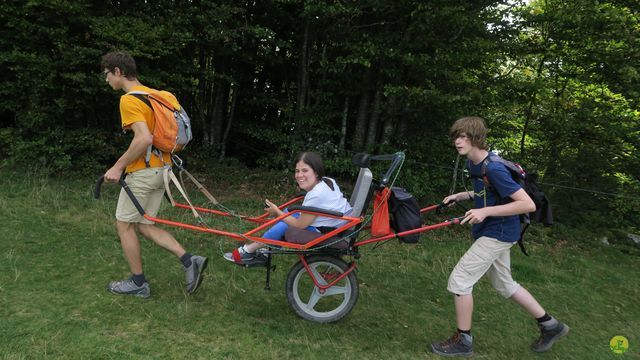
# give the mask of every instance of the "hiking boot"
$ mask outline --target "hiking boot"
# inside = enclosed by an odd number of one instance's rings
[[[238,265],[250,267],[258,266],[262,266],[266,265],[267,261],[267,256],[261,252],[249,253],[244,251],[240,251],[240,247],[232,252],[223,254],[225,259],[234,263]]]
[[[124,280],[110,282],[107,286],[107,290],[112,293],[115,294],[131,295],[137,297],[146,298],[150,297],[150,287],[148,282],[144,282],[140,287],[134,282],[132,278],[129,278]]]
[[[461,333],[456,332],[452,337],[441,342],[437,343],[432,343],[430,346],[433,353],[443,356],[452,357],[469,357],[473,355],[473,348],[472,343],[473,337],[469,335]]]
[[[206,268],[209,260],[205,257],[194,255],[190,258],[191,262],[191,266],[185,269],[186,286],[185,289],[188,294],[192,294],[198,289],[201,282],[203,278],[202,274]]]
[[[541,333],[540,337],[537,340],[532,346],[532,350],[536,352],[543,352],[548,351],[557,340],[567,335],[570,329],[566,324],[559,322],[555,326],[551,327],[546,327],[541,324],[538,325],[540,329]]]

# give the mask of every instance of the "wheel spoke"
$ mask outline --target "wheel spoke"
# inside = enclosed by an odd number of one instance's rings
[[[328,284],[326,280],[324,278],[318,271],[316,266],[311,265],[310,268],[311,272],[313,276],[317,281],[320,285],[326,285]],[[315,288],[314,291],[316,290]]]
[[[339,286],[335,285],[325,290],[324,296],[343,295],[348,293],[349,291],[349,287],[347,286]]]
[[[322,296],[319,291],[318,287],[314,286],[313,290],[310,296],[309,300],[306,305],[307,309],[312,310],[314,310],[314,308]]]

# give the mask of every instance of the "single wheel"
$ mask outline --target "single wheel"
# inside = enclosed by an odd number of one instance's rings
[[[288,274],[285,288],[288,301],[296,313],[302,318],[321,323],[336,322],[351,312],[357,301],[359,290],[355,271],[353,271],[329,288],[323,291],[315,284],[300,260],[293,267]],[[328,256],[311,256],[306,258],[309,268],[320,285],[326,285],[332,282],[350,267],[342,260],[336,257]]]

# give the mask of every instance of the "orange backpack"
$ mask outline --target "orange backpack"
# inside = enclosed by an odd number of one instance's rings
[[[192,138],[191,122],[189,117],[181,106],[175,100],[176,107],[171,102],[176,98],[170,93],[165,91],[155,91],[151,92],[137,91],[133,91],[126,94],[132,95],[141,100],[151,108],[154,114],[155,122],[154,128],[150,129],[153,136],[153,141],[152,146],[161,152],[174,153],[183,150]],[[150,156],[150,150],[147,155]]]

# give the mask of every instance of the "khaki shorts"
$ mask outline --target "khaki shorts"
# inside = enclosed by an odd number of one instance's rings
[[[516,292],[520,285],[512,279],[510,265],[510,248],[515,244],[500,241],[496,239],[487,237],[479,237],[473,244],[465,254],[461,258],[450,275],[447,290],[455,294],[462,295],[471,294],[474,286],[485,273],[494,287],[504,298],[509,298]]]
[[[149,168],[136,171],[127,175],[125,181],[144,210],[147,215],[154,217],[157,215],[164,193],[163,168],[156,167],[154,168]],[[123,222],[149,224],[154,223],[142,217],[126,193],[124,189],[121,189],[117,205],[116,214],[116,219]]]

